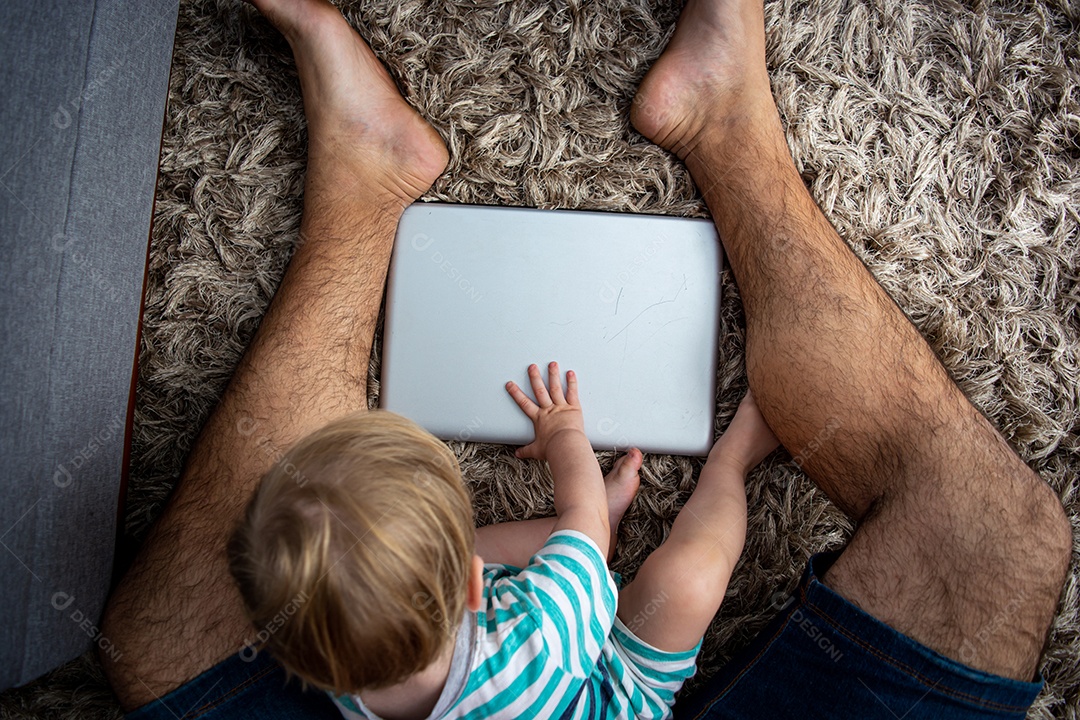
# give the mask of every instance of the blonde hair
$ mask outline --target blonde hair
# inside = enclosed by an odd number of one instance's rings
[[[229,565],[258,633],[256,637],[289,671],[311,685],[342,695],[392,685],[427,667],[451,641],[463,615],[474,546],[474,522],[470,495],[463,483],[457,461],[447,446],[407,419],[386,411],[369,411],[339,419],[299,442],[264,476],[228,546]]]

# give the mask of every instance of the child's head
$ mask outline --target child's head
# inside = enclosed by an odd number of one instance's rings
[[[453,640],[453,632],[463,615],[474,552],[474,524],[471,502],[454,456],[444,444],[407,419],[383,410],[346,416],[302,440],[265,475],[228,545],[229,565],[261,640],[289,671],[317,687],[341,694],[395,684],[430,664]]]

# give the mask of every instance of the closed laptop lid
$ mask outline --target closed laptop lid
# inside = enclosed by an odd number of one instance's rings
[[[389,275],[381,371],[380,406],[410,418],[440,438],[523,445],[533,440],[533,426],[505,391],[505,382],[512,379],[531,394],[525,368],[532,362],[544,367],[551,359],[578,374],[587,435],[596,450],[639,448],[645,452],[705,456],[713,443],[722,250],[710,221],[647,215],[420,203],[408,207],[399,224]]]

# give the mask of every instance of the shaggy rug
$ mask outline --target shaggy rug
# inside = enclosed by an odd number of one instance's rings
[[[1075,526],[1080,525],[1080,283],[1080,9],[1068,0],[918,0],[900,3],[877,0],[769,0],[766,9],[769,71],[796,162],[823,211],[918,326],[961,386],[1063,498]],[[304,169],[305,129],[298,83],[288,46],[266,22],[235,0],[191,0],[181,6],[155,211],[126,532],[134,547],[162,509],[196,434],[217,401],[276,288],[297,236]],[[344,11],[396,78],[408,98],[446,139],[452,162],[426,198],[452,202],[708,216],[682,163],[637,135],[626,120],[635,88],[671,33],[680,4],[661,0],[551,1],[359,0]],[[763,625],[814,551],[841,546],[853,528],[781,451],[749,478],[749,534],[744,558],[703,648],[699,678],[709,675]],[[550,484],[540,466],[516,460],[505,446],[454,444],[474,493],[480,522],[524,518],[551,512]],[[652,455],[645,460],[641,493],[622,524],[616,569],[630,576],[665,534],[694,484],[700,461]],[[96,661],[86,656],[1,700],[5,717],[109,718],[119,715]],[[1080,701],[1080,588],[1075,564],[1042,666],[1047,685],[1030,718],[1077,718]],[[725,275],[716,429],[725,428],[745,387],[741,306],[731,275]],[[378,352],[370,367],[372,405],[378,400]]]

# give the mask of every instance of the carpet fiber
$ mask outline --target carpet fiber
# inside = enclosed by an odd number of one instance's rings
[[[850,0],[773,0],[767,4],[768,61],[774,91],[798,167],[827,216],[914,321],[965,391],[1064,499],[1075,528],[1080,524],[1080,309],[1080,11],[1067,0],[986,2]],[[133,544],[143,537],[169,494],[193,439],[211,411],[275,291],[298,231],[306,139],[298,83],[288,46],[253,10],[234,1],[191,0],[181,7],[157,195],[126,530]],[[395,76],[408,98],[445,138],[451,164],[426,198],[451,202],[708,216],[682,163],[633,132],[626,117],[635,88],[668,39],[680,7],[668,2],[613,0],[594,6],[576,1],[352,2],[344,11]],[[793,584],[811,552],[841,546],[853,527],[782,453],[775,454],[749,479],[749,534],[746,551],[701,656],[701,673],[708,674],[754,635]],[[538,465],[518,461],[502,446],[455,444],[482,522],[550,513],[550,481]],[[651,455],[644,462],[642,491],[623,523],[616,569],[631,574],[662,539],[693,486],[700,461]],[[86,656],[31,686],[5,694],[2,707],[10,717],[107,718],[118,714],[97,664]],[[1042,669],[1048,687],[1031,712],[1033,718],[1076,718],[1080,701],[1080,587],[1075,563]],[[717,430],[725,428],[745,388],[742,309],[731,275],[724,276]],[[378,353],[371,365],[372,405],[377,401]]]

